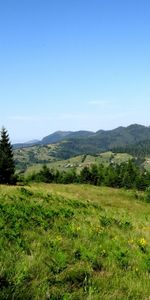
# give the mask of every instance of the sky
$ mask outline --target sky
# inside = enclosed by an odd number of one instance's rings
[[[127,126],[134,123],[150,126],[149,114],[150,110],[150,0],[144,0],[10,0],[0,0],[0,127],[5,126],[9,133],[12,142],[20,142],[35,139],[39,139],[57,130],[90,130],[95,131],[102,129],[108,130],[121,126]]]

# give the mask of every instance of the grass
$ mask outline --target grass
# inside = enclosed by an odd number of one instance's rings
[[[0,270],[0,299],[60,299],[65,300],[74,299],[101,300],[117,299],[121,300],[130,299],[149,299],[150,293],[149,283],[150,273],[150,204],[142,201],[144,195],[136,192],[84,185],[56,185],[36,184],[31,186],[19,187],[0,186],[0,206],[1,216],[0,221],[1,235],[0,244],[1,248],[0,259],[1,265]]]
[[[76,168],[78,174],[84,166],[89,166],[92,164],[100,164],[109,165],[110,163],[119,164],[127,161],[133,158],[132,156],[126,153],[114,153],[110,151],[105,152],[98,155],[79,155],[75,157],[71,157],[70,159],[62,160],[58,159],[57,152],[59,144],[48,144],[50,145],[40,146],[40,145],[19,149],[14,149],[14,157],[16,165],[17,171],[25,171],[25,176],[33,172],[38,172],[42,167],[46,163],[48,167],[53,169],[62,171],[67,170],[71,168]],[[150,158],[145,156],[145,162],[141,165],[148,171],[150,171]]]
[[[75,168],[79,174],[83,167],[92,165],[93,164],[101,164],[108,165],[113,162],[113,163],[118,164],[125,162],[132,158],[133,157],[128,154],[124,153],[115,154],[111,152],[105,152],[95,156],[89,155],[81,155],[64,160],[55,160],[51,157],[45,156],[45,159],[47,159],[47,163],[46,163],[48,167],[55,170],[66,171],[70,169]],[[24,175],[28,175],[34,172],[38,172],[42,167],[44,163],[34,163],[36,164],[29,165]],[[24,153],[24,149],[23,148],[22,153]],[[19,157],[18,155],[18,159],[20,159]],[[41,150],[42,152],[42,147]]]

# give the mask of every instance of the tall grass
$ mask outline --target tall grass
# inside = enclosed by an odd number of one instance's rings
[[[1,250],[0,255],[1,264],[0,269],[0,299],[61,299],[65,300],[72,299],[90,299],[95,300],[102,299],[149,299],[150,293],[149,283],[150,275],[150,205],[137,199],[135,192],[83,185],[55,185],[38,184],[30,187],[12,187],[0,186],[0,232],[1,236],[0,243]],[[142,194],[139,193],[138,198],[142,198]]]

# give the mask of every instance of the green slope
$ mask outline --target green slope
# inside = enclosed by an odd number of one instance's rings
[[[41,144],[33,146],[16,149],[14,149],[14,156],[16,165],[18,170],[26,170],[26,168],[33,165],[38,164],[50,163],[62,160],[70,159],[77,156],[86,155],[94,156],[104,152],[112,151],[118,153],[127,153],[135,157],[139,157],[142,159],[150,155],[150,149],[149,151],[150,141],[150,127],[135,124],[127,127],[120,127],[113,130],[106,131],[102,130],[95,133],[85,131],[71,132],[57,132],[46,137],[43,140],[44,146],[41,140]],[[51,144],[45,144],[51,141]]]
[[[52,143],[51,145],[41,146],[35,146],[24,148],[14,150],[14,158],[17,169],[22,170],[26,170],[27,167],[34,164],[40,164],[49,163],[55,161],[56,161],[55,154],[55,153],[57,150],[57,144],[53,145]]]
[[[99,131],[94,134],[82,136],[82,138],[78,134],[75,139],[71,136],[70,138],[66,137],[61,143],[59,143],[57,150],[57,157],[67,159],[67,158],[81,154],[94,154],[107,151],[117,147],[124,147],[128,145],[130,145],[130,146],[143,141],[150,141],[150,127],[148,127],[136,124],[134,124],[127,127],[119,127],[115,129],[106,131],[102,130]]]
[[[45,146],[51,144],[55,144],[55,151],[52,151],[54,157],[61,159],[67,159],[73,156],[88,154],[92,155],[98,153],[113,150],[111,149],[126,148],[129,152],[131,151],[135,152],[137,147],[138,143],[140,143],[140,148],[138,145],[138,152],[143,153],[150,154],[149,150],[147,151],[149,148],[150,138],[150,127],[148,127],[136,124],[134,124],[127,127],[119,127],[115,129],[106,131],[104,130],[100,130],[95,133],[86,131],[68,132],[63,132],[59,131],[52,134],[42,139],[36,149],[41,146]],[[37,156],[32,153],[31,157],[32,160],[36,160]],[[23,144],[14,146],[14,150],[16,146],[17,147],[22,148]],[[30,148],[31,153],[32,151],[32,147],[26,147],[26,148]],[[144,142],[144,147],[142,146]],[[24,149],[26,145],[25,144]]]
[[[150,262],[150,204],[142,202],[142,194],[137,195],[132,191],[127,191],[80,185],[35,185],[31,187],[12,187],[0,186],[1,227],[0,278],[0,299],[61,299],[65,300],[74,299],[108,300],[113,299],[123,300],[130,299],[149,299],[150,291],[149,284]]]
[[[105,152],[95,156],[89,155],[82,155],[70,158],[71,159],[61,160],[51,160],[53,161],[47,163],[47,166],[50,168],[55,170],[66,171],[70,169],[74,168],[79,172],[81,171],[83,167],[92,165],[93,164],[101,164],[108,165],[111,163],[119,164],[123,162],[125,162],[132,158],[132,156],[128,154],[124,153],[119,153],[115,154],[111,152]],[[34,164],[28,167],[25,173],[26,174],[32,173],[33,172],[37,172],[42,168],[43,164],[37,163],[39,164]]]

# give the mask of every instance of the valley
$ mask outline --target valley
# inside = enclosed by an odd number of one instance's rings
[[[74,167],[79,171],[83,167],[86,165],[91,165],[92,163],[101,164],[106,164],[110,163],[119,164],[132,158],[136,159],[139,164],[147,170],[150,170],[150,128],[142,125],[134,124],[127,127],[119,127],[113,130],[109,131],[100,130],[95,133],[87,131],[70,132],[70,131],[65,132],[59,131],[45,137],[40,141],[33,145],[32,143],[28,144],[21,144],[13,145],[14,151],[14,157],[17,171],[22,172],[29,172],[32,170],[39,170],[43,164],[47,164],[51,168],[63,170]]]

